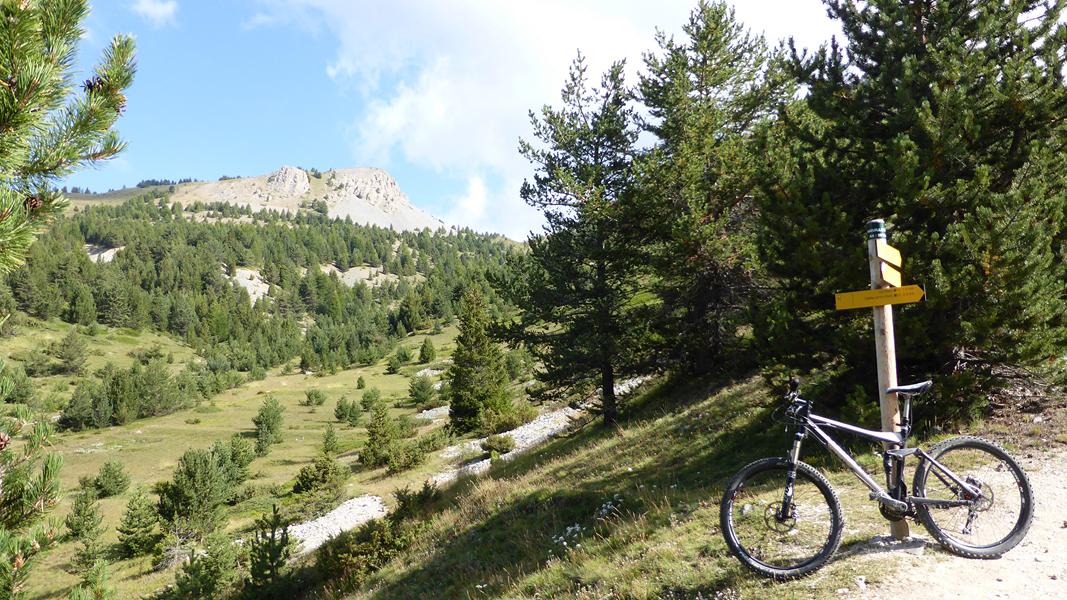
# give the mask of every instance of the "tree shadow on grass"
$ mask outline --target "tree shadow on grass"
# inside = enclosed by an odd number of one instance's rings
[[[643,403],[632,408],[622,428],[589,427],[570,437],[557,440],[492,469],[488,477],[500,480],[501,489],[494,505],[484,506],[489,497],[478,497],[463,490],[471,488],[458,484],[452,493],[454,503],[477,502],[487,517],[473,519],[473,524],[446,532],[430,555],[420,558],[418,565],[385,582],[374,592],[377,598],[415,597],[427,594],[437,598],[506,597],[516,594],[522,579],[541,570],[563,564],[557,559],[587,535],[594,534],[596,540],[610,539],[617,529],[631,527],[638,521],[649,537],[670,526],[671,502],[696,499],[717,507],[726,479],[749,461],[783,453],[789,440],[771,418],[766,395],[755,382],[729,388],[704,382],[680,387],[662,387],[645,394]],[[738,577],[740,568],[731,562],[728,567],[707,574],[706,589],[714,591]],[[599,560],[618,560],[627,549],[625,539],[620,545],[600,544]],[[627,498],[626,510],[604,519],[600,512],[615,495]],[[536,480],[520,492],[506,480],[532,473]],[[564,566],[575,592],[582,586],[580,564],[573,569]],[[726,552],[717,531],[705,546],[713,555]],[[567,481],[566,490],[552,484],[557,481]]]

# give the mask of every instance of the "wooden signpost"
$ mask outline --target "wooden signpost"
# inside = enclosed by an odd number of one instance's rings
[[[901,286],[902,257],[899,251],[888,244],[884,220],[878,219],[867,223],[869,269],[871,282],[871,290],[840,293],[835,296],[837,310],[873,307],[876,358],[882,430],[887,432],[900,431],[900,418],[897,394],[887,394],[886,390],[897,385],[895,345],[892,311],[892,305],[917,302],[924,296],[923,290],[915,285]],[[892,536],[898,540],[906,538],[909,534],[908,523],[904,520],[890,522]],[[897,482],[889,482],[891,486]]]

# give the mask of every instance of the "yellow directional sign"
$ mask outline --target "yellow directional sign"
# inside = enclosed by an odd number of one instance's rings
[[[876,242],[878,258],[898,268],[898,269],[902,267],[902,257],[899,250],[889,245],[885,240],[880,239]]]
[[[894,287],[901,287],[901,272],[889,264],[883,262],[880,265],[880,269],[881,279],[886,283]]]
[[[914,303],[922,299],[924,295],[923,289],[915,285],[908,286],[849,292],[835,294],[836,310],[842,310],[871,307],[895,304]]]

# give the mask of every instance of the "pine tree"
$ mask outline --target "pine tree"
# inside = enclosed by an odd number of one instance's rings
[[[215,453],[202,449],[189,449],[180,457],[172,479],[158,484],[159,499],[157,509],[160,518],[172,529],[195,534],[202,537],[214,531],[221,521],[220,507],[232,494],[231,483],[224,468]]]
[[[419,407],[427,405],[433,400],[435,393],[433,383],[429,377],[425,376],[417,376],[412,379],[409,385],[409,396],[413,404]]]
[[[388,414],[388,408],[384,402],[377,402],[373,407],[371,420],[367,427],[367,439],[359,457],[361,463],[371,467],[383,466],[387,463],[390,455],[394,454],[400,441],[400,429],[395,419]]]
[[[418,359],[420,363],[426,364],[435,360],[436,356],[436,351],[431,338],[426,337],[422,345],[421,345]]]
[[[343,396],[337,401],[334,412],[334,416],[339,422],[346,423],[348,422],[350,413],[353,409],[353,403],[348,400],[347,397]]]
[[[461,307],[460,325],[452,364],[446,374],[449,384],[450,422],[452,427],[461,432],[473,431],[481,426],[483,413],[490,411],[500,414],[507,413],[512,404],[507,385],[507,376],[500,349],[489,337],[485,302],[480,293],[471,288],[464,295]]]
[[[218,532],[211,535],[206,539],[203,553],[193,553],[191,558],[176,575],[174,588],[172,590],[173,598],[181,600],[220,600],[228,596],[229,590],[238,577],[237,565],[238,557],[238,548],[226,534]]]
[[[70,374],[80,374],[84,369],[87,358],[87,343],[73,329],[65,336],[52,348],[51,352],[60,362],[60,368],[63,373]]]
[[[641,297],[638,253],[634,252],[634,239],[623,224],[630,221],[636,181],[632,166],[638,132],[637,119],[623,76],[623,63],[615,63],[603,77],[599,88],[590,88],[582,55],[573,64],[561,95],[563,108],[543,107],[540,118],[530,113],[535,135],[542,144],[521,141],[519,150],[535,167],[534,181],[524,181],[520,194],[528,204],[543,211],[547,223],[543,234],[529,237],[529,252],[513,259],[511,273],[498,290],[524,310],[509,330],[511,340],[528,348],[543,366],[543,380],[548,389],[575,391],[600,386],[604,422],[613,423],[619,414],[614,389],[617,376],[640,368],[646,346],[649,302]]]
[[[363,389],[366,387],[366,383],[364,378],[361,374],[357,379],[356,389]]]
[[[115,591],[109,584],[108,563],[102,560],[96,560],[82,575],[79,585],[72,589],[67,600],[112,600],[115,596]]]
[[[257,414],[253,419],[256,430],[256,453],[261,456],[266,455],[271,445],[278,443],[282,440],[281,429],[284,409],[276,398],[272,395],[268,395]]]
[[[249,572],[248,588],[256,598],[273,598],[282,597],[286,590],[281,589],[284,580],[286,567],[292,551],[288,530],[288,525],[282,518],[277,506],[273,504],[271,514],[262,516],[256,520],[256,530],[251,542],[251,548],[249,556]]]
[[[38,231],[67,204],[54,185],[80,168],[114,157],[125,147],[112,127],[125,108],[125,92],[134,76],[134,42],[131,36],[116,36],[105,50],[91,77],[77,88],[73,71],[77,68],[76,53],[83,31],[81,24],[88,14],[88,3],[82,0],[61,3],[5,2],[0,11],[7,32],[2,75],[7,99],[0,104],[0,122],[5,124],[3,145],[0,149],[0,168],[6,174],[0,190],[0,274],[6,273],[22,262]]]
[[[332,423],[327,423],[323,433],[322,448],[323,453],[331,456],[337,453],[339,447],[335,429],[334,428]]]
[[[65,522],[70,538],[80,543],[72,560],[76,569],[83,571],[89,570],[100,558],[102,549],[99,542],[100,535],[103,531],[100,511],[95,488],[91,480],[84,483],[76,495],[70,513],[65,517]]]
[[[835,371],[836,391],[819,395],[842,398],[857,384],[875,397],[869,313],[828,311],[833,292],[862,289],[869,285],[863,228],[868,219],[885,217],[890,227],[890,242],[903,252],[905,281],[926,285],[927,301],[895,311],[898,361],[902,379],[938,373],[935,409],[946,415],[967,418],[980,409],[997,383],[996,365],[1053,366],[1067,343],[1067,282],[1063,254],[1067,184],[1067,157],[1061,147],[1067,133],[1067,92],[1063,48],[1067,27],[1060,22],[1064,2],[942,2],[879,0],[862,3],[828,1],[829,14],[841,23],[848,47],[829,46],[807,55],[794,52],[790,65],[800,83],[810,90],[806,100],[783,108],[780,123],[765,139],[761,247],[784,292],[763,311],[756,334],[771,357],[789,369]]]
[[[83,486],[75,495],[71,510],[66,517],[64,522],[67,528],[69,536],[75,540],[94,539],[100,535],[102,518],[100,513],[95,488],[88,486]]]
[[[106,498],[120,494],[128,488],[130,481],[129,475],[125,472],[123,464],[119,461],[115,460],[108,460],[103,464],[94,481],[95,489],[100,498]]]
[[[137,489],[127,504],[120,524],[117,528],[119,544],[125,557],[130,558],[151,552],[159,538],[156,528],[158,523],[158,515],[154,505],[142,489]]]
[[[776,68],[761,37],[747,33],[727,3],[701,1],[691,14],[679,42],[663,33],[657,34],[658,51],[645,55],[646,73],[642,75],[639,87],[642,102],[651,115],[644,128],[655,136],[657,142],[640,161],[640,235],[634,249],[646,256],[652,271],[653,288],[661,303],[654,322],[660,363],[698,374],[729,367],[750,354],[740,351],[741,329],[750,323],[747,307],[761,296],[760,267],[755,242],[757,225],[754,192],[758,183],[755,134],[770,115],[781,97],[790,91],[787,78]]]

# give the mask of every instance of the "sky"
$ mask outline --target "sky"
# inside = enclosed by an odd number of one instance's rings
[[[626,59],[628,79],[635,82],[643,53],[654,48],[656,30],[677,36],[697,0],[223,0],[91,0],[92,12],[86,23],[79,62],[85,77],[114,33],[132,33],[137,39],[138,75],[128,94],[127,110],[117,126],[130,147],[117,159],[71,176],[64,184],[100,191],[134,185],[142,180],[262,175],[285,165],[320,169],[371,166],[387,169],[414,204],[449,223],[523,239],[543,221],[518,195],[519,185],[534,172],[517,151],[519,138],[531,139],[528,112],[557,102],[569,65],[581,50],[593,75],[601,73],[615,60]],[[792,36],[800,48],[815,48],[839,32],[818,0],[734,0],[738,19],[773,42]]]

